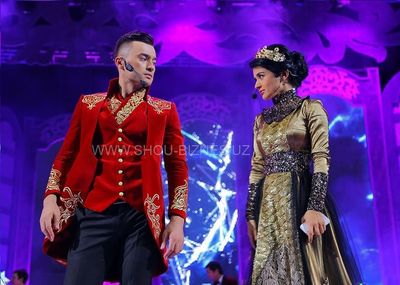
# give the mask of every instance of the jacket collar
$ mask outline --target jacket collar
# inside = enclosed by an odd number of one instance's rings
[[[120,92],[119,80],[118,76],[117,78],[110,79],[107,91],[107,98],[109,98],[113,96],[115,94],[119,92]],[[149,94],[150,90],[150,86],[145,88],[146,89],[146,93],[144,97],[144,100],[147,101],[147,95]]]

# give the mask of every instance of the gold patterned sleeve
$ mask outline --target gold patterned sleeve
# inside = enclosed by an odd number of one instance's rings
[[[264,170],[265,164],[264,157],[261,150],[261,147],[257,139],[258,134],[261,121],[262,117],[261,116],[257,116],[254,123],[253,134],[253,154],[251,162],[251,168],[249,180],[248,194],[246,206],[246,221],[252,220],[256,220],[256,200],[258,184],[264,176]]]
[[[262,152],[260,143],[257,138],[260,128],[262,117],[260,114],[259,116],[257,116],[254,123],[253,132],[253,154],[251,162],[251,168],[249,180],[249,183],[256,183],[260,181],[264,176],[264,172],[265,164],[264,157]]]
[[[308,128],[310,133],[311,143],[311,152],[314,168],[312,179],[311,191],[308,203],[307,209],[310,210],[322,211],[325,205],[325,199],[327,191],[330,158],[329,153],[329,129],[327,113],[323,107],[322,103],[317,100],[312,101],[307,99],[306,103],[307,107],[306,113],[307,113]]]

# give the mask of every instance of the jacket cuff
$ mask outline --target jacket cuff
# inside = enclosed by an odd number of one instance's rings
[[[51,194],[56,194],[59,196],[61,191],[60,186],[60,181],[62,174],[63,173],[59,170],[55,168],[54,163],[53,166],[52,166],[46,187],[44,198]]]
[[[328,180],[328,176],[326,173],[318,172],[313,174],[312,179],[311,193],[308,201],[307,210],[313,210],[317,211],[322,212],[325,206],[325,199],[327,192]]]
[[[168,211],[168,216],[170,220],[172,215],[173,217],[174,215],[182,217],[185,221],[187,216],[187,215],[186,211],[184,211],[172,209]]]
[[[169,191],[169,193],[171,193],[168,215],[170,217],[173,215],[177,215],[185,219],[187,214],[188,198],[188,181],[189,180],[185,179],[183,184],[174,188],[173,191]]]
[[[48,196],[52,194],[56,195],[57,197],[57,199],[60,195],[60,191],[58,190],[47,190],[44,194],[44,199]]]

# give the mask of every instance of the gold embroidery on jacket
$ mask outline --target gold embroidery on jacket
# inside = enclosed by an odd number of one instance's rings
[[[89,106],[87,106],[89,110],[93,109],[96,105],[97,103],[101,102],[105,99],[106,95],[105,93],[98,93],[90,95],[85,95],[82,100],[82,102],[88,105]]]
[[[187,203],[188,187],[188,183],[186,179],[183,181],[185,181],[184,185],[179,186],[175,188],[175,191],[173,200],[172,204],[171,209],[175,209],[183,211],[185,211],[186,213]]]
[[[67,193],[69,197],[65,198],[64,197],[60,197],[60,202],[61,200],[62,204],[60,207],[59,205],[60,211],[60,228],[62,227],[63,223],[67,223],[70,218],[74,215],[78,204],[83,204],[83,200],[81,197],[80,192],[73,194],[71,189],[68,187],[64,187],[63,192]]]
[[[155,212],[161,207],[156,205],[155,200],[159,200],[159,195],[157,194],[153,195],[153,197],[150,197],[148,193],[147,196],[144,202],[144,206],[148,208],[146,208],[147,215],[151,221],[153,230],[154,230],[155,236],[157,239],[160,235],[161,231],[160,219],[160,215]]]
[[[121,103],[120,99],[119,101],[114,95],[112,98],[108,100],[107,105],[112,114],[115,114],[116,110],[120,107]]]
[[[61,175],[62,175],[60,171],[54,168],[54,164],[52,167],[46,188],[46,192],[47,191],[53,190],[60,191],[59,184]]]
[[[171,109],[171,102],[166,101],[161,99],[156,98],[158,99],[152,97],[148,95],[148,101],[147,99],[148,104],[152,106],[157,113],[157,114],[161,114],[164,110],[168,110]]]
[[[116,116],[116,120],[118,124],[122,124],[125,119],[136,109],[139,104],[143,102],[144,94],[145,96],[146,91],[145,89],[141,89],[133,94],[126,104],[117,112]]]

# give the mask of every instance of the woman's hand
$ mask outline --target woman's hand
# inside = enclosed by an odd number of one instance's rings
[[[302,216],[301,222],[306,224],[308,230],[307,234],[309,243],[312,243],[314,236],[320,236],[325,232],[326,228],[323,218],[322,213],[312,210],[307,210],[303,217]]]
[[[257,233],[256,224],[255,220],[251,220],[247,221],[248,234],[250,243],[253,248],[254,250],[255,248],[256,243],[256,239]]]

